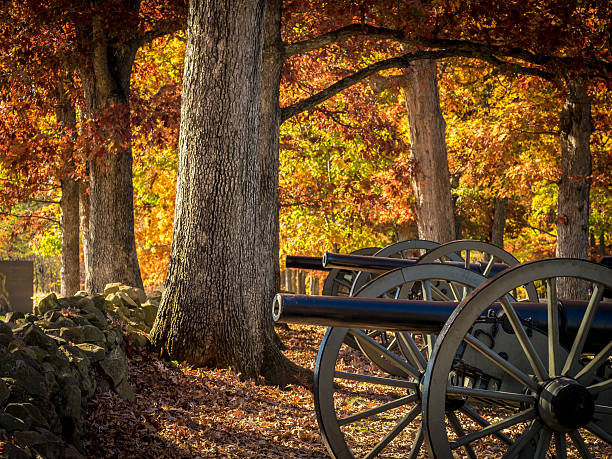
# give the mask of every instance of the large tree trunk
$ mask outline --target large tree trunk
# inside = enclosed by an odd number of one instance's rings
[[[89,36],[92,50],[92,68],[83,72],[87,116],[91,116],[102,110],[109,110],[113,119],[113,126],[104,126],[108,149],[105,154],[92,158],[89,163],[90,230],[89,235],[89,270],[86,283],[86,290],[94,292],[102,291],[108,282],[119,282],[143,288],[136,251],[134,227],[132,171],[132,153],[130,144],[129,111],[130,74],[138,46],[136,42],[128,43],[112,41],[106,38],[101,18],[94,16]]]
[[[278,190],[279,150],[279,133],[281,121],[281,111],[279,101],[281,73],[284,60],[281,33],[281,22],[282,0],[268,0],[266,3],[262,68],[261,109],[261,119],[259,135],[259,162],[261,174],[259,211],[260,253],[261,267],[260,282],[262,286],[263,323],[264,351],[261,373],[268,383],[283,385],[298,382],[303,383],[312,379],[305,370],[289,361],[280,351],[269,308],[275,295],[280,289],[279,244],[279,213]]]
[[[61,278],[60,295],[65,296],[73,294],[80,289],[79,240],[79,201],[78,184],[73,176],[74,170],[74,164],[71,158],[67,158],[61,178],[61,228],[62,238],[61,261]],[[65,92],[64,85],[60,83],[58,89],[58,103],[56,109],[56,117],[63,129],[76,130],[76,115],[75,108]]]
[[[258,157],[258,142],[261,100],[261,77],[264,7],[264,0],[253,0],[237,3],[189,2],[188,33],[182,98],[175,222],[170,262],[161,306],[151,333],[152,342],[174,359],[200,365],[232,367],[244,377],[255,377],[260,374],[265,340],[264,330],[268,322],[265,316],[269,306],[261,303],[271,288],[262,281],[263,266],[271,261],[259,259],[262,252],[259,229],[261,172]]]
[[[414,163],[412,186],[415,197],[419,238],[444,243],[455,239],[455,226],[450,189],[450,179],[445,138],[445,123],[440,107],[435,61],[424,60],[413,63],[404,73],[404,91],[410,131],[411,150]]]
[[[559,126],[561,151],[561,176],[559,182],[557,232],[557,256],[561,257],[588,258],[589,199],[590,185],[588,179],[591,173],[590,136],[592,129],[590,118],[590,102],[584,85],[576,82],[568,83],[568,97],[561,110]],[[577,299],[586,297],[587,293],[586,285],[582,282],[565,280],[564,282],[559,282],[558,293],[560,297]]]

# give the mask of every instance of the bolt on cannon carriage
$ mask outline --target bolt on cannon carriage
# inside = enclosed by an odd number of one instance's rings
[[[344,264],[334,264],[335,256],[325,256],[326,261],[351,273],[351,298],[327,296],[277,295],[273,307],[275,321],[330,326],[321,344],[315,368],[315,407],[323,441],[332,457],[456,457],[604,457],[612,454],[612,269],[583,260],[555,259],[521,264],[480,242],[456,240],[449,248],[435,247],[419,257],[402,256],[388,248],[382,257],[340,258]],[[584,284],[585,299],[558,298],[557,284],[575,278]],[[362,274],[383,272],[377,277],[355,288]],[[404,245],[416,246],[416,241],[404,241]],[[384,262],[392,266],[384,273]]]

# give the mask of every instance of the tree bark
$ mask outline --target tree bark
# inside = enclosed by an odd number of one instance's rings
[[[585,86],[578,82],[570,82],[568,86],[568,96],[561,110],[559,126],[561,151],[561,176],[559,182],[557,232],[557,256],[587,259],[588,255],[589,199],[590,186],[589,179],[591,171],[590,137],[592,129],[590,118],[590,103]],[[585,298],[588,293],[584,282],[563,279],[558,286],[558,293],[560,297],[578,299]]]
[[[264,349],[261,373],[267,382],[283,386],[290,383],[304,383],[311,380],[307,372],[287,359],[280,350],[278,345],[279,341],[275,334],[272,318],[268,308],[271,304],[274,296],[280,289],[279,244],[279,212],[278,189],[279,151],[279,133],[281,121],[281,109],[279,101],[282,65],[285,59],[281,31],[282,0],[268,0],[266,4],[262,58],[261,114],[258,145],[259,155],[259,166],[261,171],[259,213],[259,229],[261,272],[263,319],[262,335],[264,340]]]
[[[61,263],[61,296],[67,296],[72,295],[80,289],[80,271],[79,248],[79,201],[78,182],[71,177],[67,177],[61,180],[61,188],[62,192],[61,203],[61,222],[62,240]]]
[[[60,181],[61,189],[61,227],[62,239],[60,275],[61,279],[60,294],[64,296],[72,295],[80,289],[79,235],[79,203],[78,184],[73,176],[74,170],[74,164],[71,158],[67,158]],[[61,81],[58,88],[58,103],[56,109],[56,118],[63,130],[76,130],[76,110],[65,92],[64,86]],[[73,149],[69,147],[70,153]]]
[[[94,15],[90,29],[81,32],[91,50],[92,64],[90,69],[84,69],[82,77],[85,90],[86,116],[90,117],[103,110],[108,110],[113,119],[113,126],[104,127],[108,150],[104,155],[93,157],[89,162],[90,229],[89,234],[89,271],[86,280],[86,289],[91,292],[100,292],[108,282],[120,282],[137,287],[143,287],[136,251],[134,223],[132,172],[132,154],[130,142],[129,106],[130,74],[138,46],[137,42],[111,40],[106,35],[101,17]]]
[[[450,179],[445,138],[445,122],[440,108],[435,61],[426,60],[414,62],[404,73],[404,91],[410,131],[411,152],[414,163],[412,186],[415,197],[419,238],[444,243],[455,239],[455,226],[450,189]]]
[[[89,285],[91,283],[90,252],[89,220],[90,204],[88,187],[85,181],[79,181],[79,223],[81,235],[81,241],[83,253],[83,269],[85,276],[85,285]]]
[[[232,367],[247,379],[261,374],[263,356],[269,334],[269,304],[262,303],[276,284],[270,285],[271,270],[262,268],[272,260],[262,260],[261,216],[262,177],[258,145],[261,111],[261,79],[264,9],[264,0],[253,0],[227,5],[211,3],[189,2],[188,34],[183,85],[174,235],[167,279],[160,309],[151,333],[152,343],[173,358],[199,365]]]
[[[495,198],[494,210],[491,234],[491,243],[503,249],[504,245],[504,233],[507,215],[508,197],[502,198]]]

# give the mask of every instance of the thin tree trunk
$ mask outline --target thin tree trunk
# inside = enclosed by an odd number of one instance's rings
[[[590,102],[584,84],[572,82],[568,84],[568,97],[562,108],[559,125],[561,152],[561,176],[559,182],[557,232],[557,257],[588,258],[589,197],[590,185],[588,179],[591,173],[590,137],[592,129],[590,118]],[[561,280],[558,287],[558,293],[560,297],[578,299],[585,298],[588,293],[584,282],[567,280]]]
[[[61,188],[62,192],[61,203],[61,218],[62,240],[61,263],[61,296],[67,296],[72,295],[80,289],[80,271],[79,248],[79,199],[78,182],[69,176],[61,180]]]
[[[495,198],[494,211],[491,234],[491,243],[503,249],[504,245],[504,233],[507,215],[508,197],[502,198]]]
[[[134,223],[132,172],[132,154],[130,142],[129,113],[130,74],[138,46],[136,42],[117,43],[106,38],[102,19],[94,14],[90,30],[81,31],[81,35],[88,38],[87,46],[91,46],[92,66],[83,70],[82,80],[85,89],[86,117],[107,109],[114,118],[112,126],[104,126],[109,148],[105,155],[93,157],[89,162],[90,229],[89,234],[89,271],[86,280],[86,290],[93,292],[102,291],[107,283],[119,282],[143,288],[136,251]]]
[[[411,152],[414,163],[412,186],[416,202],[416,210],[419,238],[444,243],[455,239],[455,226],[450,189],[450,179],[445,138],[445,122],[440,108],[435,61],[424,61],[414,62],[404,73],[404,91],[410,131]]]
[[[61,199],[61,228],[62,238],[61,261],[61,278],[60,295],[65,296],[73,294],[80,289],[79,239],[79,202],[78,185],[74,177],[74,163],[72,158],[67,158],[60,181],[62,194]],[[64,85],[60,82],[58,89],[58,103],[56,109],[56,117],[64,130],[76,130],[76,115],[75,108],[65,92]]]
[[[119,282],[141,288],[143,287],[136,251],[134,227],[132,171],[132,156],[130,148],[120,150],[114,157],[107,156],[104,161],[94,160],[90,162],[90,274],[88,278],[87,290],[94,292],[103,291],[105,284],[112,282]]]
[[[83,269],[85,276],[85,285],[90,285],[91,281],[90,279],[91,275],[90,260],[90,243],[89,228],[90,224],[89,220],[90,204],[88,186],[84,181],[79,181],[79,217],[81,236],[81,241],[83,253]]]
[[[151,333],[152,343],[173,358],[200,365],[232,367],[244,377],[255,377],[260,374],[265,340],[262,331],[266,329],[269,305],[261,304],[271,289],[267,276],[261,267],[272,260],[261,260],[260,220],[261,173],[258,159],[258,142],[261,101],[261,77],[264,7],[264,0],[254,0],[227,4],[189,2],[188,35],[183,83],[175,223],[170,263],[160,309]]]

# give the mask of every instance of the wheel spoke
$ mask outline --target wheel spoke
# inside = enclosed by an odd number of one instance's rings
[[[535,392],[538,392],[538,386],[530,377],[508,361],[507,361],[493,351],[483,343],[472,335],[468,333],[464,339],[467,343],[503,370],[512,377]]]
[[[427,352],[428,358],[430,358],[432,354],[434,345],[435,343],[435,339],[437,335],[433,334],[426,334],[425,339],[427,347]]]
[[[438,300],[445,301],[451,301],[451,299],[439,289],[436,286],[432,285],[431,284],[431,289],[433,293],[434,293],[438,296]]]
[[[527,431],[522,434],[514,443],[513,441],[511,448],[507,450],[502,459],[518,458],[521,452],[532,440],[538,433],[542,428],[541,424],[538,420],[534,420],[531,424]]]
[[[580,356],[594,317],[603,295],[604,289],[598,284],[596,284],[583,317],[581,324],[569,354],[567,357],[562,373],[563,375],[567,375]]]
[[[432,301],[431,284],[432,283],[428,280],[427,280],[422,281],[423,300],[428,301]]]
[[[547,379],[547,373],[542,361],[535,349],[524,328],[518,315],[506,297],[501,297],[500,301],[506,315],[509,320],[523,350],[534,371],[537,378],[541,381]]]
[[[492,434],[501,430],[525,421],[532,419],[536,416],[535,408],[531,408],[520,412],[502,421],[491,424],[479,431],[474,432],[459,439],[451,444],[451,449],[455,449],[478,439]]]
[[[557,376],[557,369],[559,365],[558,361],[560,348],[559,340],[558,307],[558,302],[556,284],[556,278],[550,278],[546,280],[547,288],[547,301],[548,323],[548,359],[549,375],[551,378]]]
[[[412,408],[410,412],[400,420],[396,426],[386,435],[365,457],[367,459],[375,457],[381,451],[392,441],[399,435],[404,428],[408,425],[420,414],[421,410],[421,404],[417,404],[416,406]]]
[[[454,412],[449,412],[447,415],[452,428],[455,432],[459,438],[466,435],[464,429],[463,429],[459,420]],[[468,444],[463,446],[468,456],[473,459],[477,459],[474,451],[472,447]]]
[[[403,380],[387,378],[345,372],[335,371],[334,374],[334,378],[368,383],[385,386],[411,389],[416,391],[418,385],[415,382]]]
[[[356,329],[350,329],[349,332],[356,338],[361,338],[381,352],[381,356],[388,359],[392,363],[398,367],[403,370],[411,376],[418,379],[420,376],[420,372],[416,368],[409,364],[404,360],[399,357],[361,331]]]
[[[595,423],[594,422],[590,422],[586,425],[586,429],[602,440],[606,442],[612,446],[612,433],[608,432]]]
[[[419,426],[416,436],[410,451],[408,455],[407,459],[416,459],[418,456],[421,449],[423,443],[424,437],[422,429],[422,422]]]
[[[491,255],[491,257],[488,263],[483,272],[483,276],[485,277],[489,277],[489,274],[495,262],[495,256],[493,255]]]
[[[612,407],[610,406],[599,405],[595,405],[595,409],[594,407],[595,413],[610,415],[612,415]]]
[[[422,373],[426,370],[427,362],[423,355],[410,334],[406,332],[397,332],[397,338],[399,339],[400,343],[404,345],[408,351],[410,357],[412,358],[413,362]]]
[[[466,396],[467,397],[482,399],[489,399],[510,401],[523,403],[534,404],[535,402],[535,397],[531,395],[498,391],[484,390],[483,389],[471,388],[460,386],[449,386],[447,389],[447,394],[452,395]]]
[[[575,378],[584,384],[589,378],[600,366],[612,353],[612,341],[610,341],[589,363],[578,372]]]
[[[352,283],[349,282],[343,278],[336,278],[335,281],[339,284],[348,288],[349,290],[352,286]]]
[[[341,426],[387,411],[413,402],[417,400],[418,398],[416,394],[406,396],[364,411],[344,418],[338,419],[338,424]]]
[[[541,429],[541,433],[538,439],[534,456],[534,458],[540,459],[544,459],[548,450],[550,443],[552,434],[549,430],[545,429]]]
[[[612,379],[609,379],[592,385],[588,387],[587,388],[590,394],[594,396],[602,392],[612,389]]]
[[[463,413],[472,419],[482,427],[486,427],[490,425],[490,423],[476,412],[470,405],[466,404],[460,409]],[[497,432],[493,435],[510,446],[514,442],[506,435],[500,432]]]
[[[395,348],[397,344],[397,339],[394,337],[389,343],[386,347],[389,350],[391,350]]]
[[[451,282],[452,283],[449,283],[451,290],[453,294],[454,300],[459,302],[464,296],[460,294],[458,290],[457,289],[455,284]]]
[[[577,431],[572,431],[568,433],[572,441],[583,459],[593,459],[593,457],[589,451],[580,433],[576,430]]]
[[[567,459],[567,444],[565,434],[559,432],[555,432],[554,436],[555,446],[555,451],[556,459]]]

